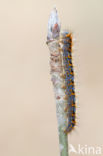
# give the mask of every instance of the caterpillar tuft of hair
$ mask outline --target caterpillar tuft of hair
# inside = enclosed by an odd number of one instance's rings
[[[65,88],[64,86],[65,91],[65,95],[64,99],[67,101],[67,105],[65,109],[65,111],[67,114],[67,126],[65,130],[63,131],[66,133],[68,133],[72,131],[76,124],[76,103],[75,94],[74,77],[74,73],[72,59],[72,34],[67,31],[63,31],[65,32],[61,33],[60,41],[61,45],[60,51],[62,51],[63,63],[64,76],[65,84]]]

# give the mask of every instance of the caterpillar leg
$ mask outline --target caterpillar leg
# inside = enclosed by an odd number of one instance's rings
[[[71,132],[75,126],[75,123],[69,123],[67,127],[64,131],[66,134]]]

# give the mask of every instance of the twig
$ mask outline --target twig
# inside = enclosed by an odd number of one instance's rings
[[[64,110],[66,106],[66,100],[67,102],[65,95],[65,88],[64,90],[65,83],[64,76],[63,65],[62,56],[62,52],[60,52],[59,35],[60,37],[60,21],[59,23],[57,12],[55,7],[51,13],[50,18],[48,23],[48,27],[47,44],[48,45],[50,52],[50,59],[51,75],[51,79],[53,84],[55,97],[56,101],[56,111],[58,123],[59,142],[60,152],[60,156],[68,156],[68,141],[67,134],[64,133],[64,129],[65,129],[67,123],[67,119],[66,114]]]

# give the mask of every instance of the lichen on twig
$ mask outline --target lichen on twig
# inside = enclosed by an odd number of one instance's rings
[[[58,18],[57,9],[56,11],[55,7],[51,13],[48,24],[47,44],[49,48],[50,52],[50,68],[51,78],[53,85],[55,97],[56,103],[56,111],[58,123],[59,142],[60,152],[60,156],[68,156],[68,141],[67,134],[64,133],[64,129],[66,128],[67,120],[66,114],[64,110],[66,105],[65,92],[63,85],[64,87],[65,85],[65,81],[63,75],[64,77],[63,64],[62,57],[63,57],[61,52],[60,51],[59,36],[60,38],[60,23]]]

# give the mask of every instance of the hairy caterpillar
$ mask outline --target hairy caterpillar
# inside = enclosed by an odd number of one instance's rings
[[[67,123],[68,121],[67,126],[65,130],[65,133],[67,133],[71,132],[74,127],[76,123],[75,118],[76,118],[75,115],[76,110],[75,99],[75,94],[74,79],[74,74],[72,60],[72,34],[68,32],[64,31],[61,35],[61,41],[60,41],[62,44],[61,50],[63,53],[63,63],[64,67],[65,81],[65,87],[66,85],[65,90],[66,88],[65,93],[67,97],[67,105],[65,109],[65,110],[67,113],[67,119],[68,117],[67,121]]]

